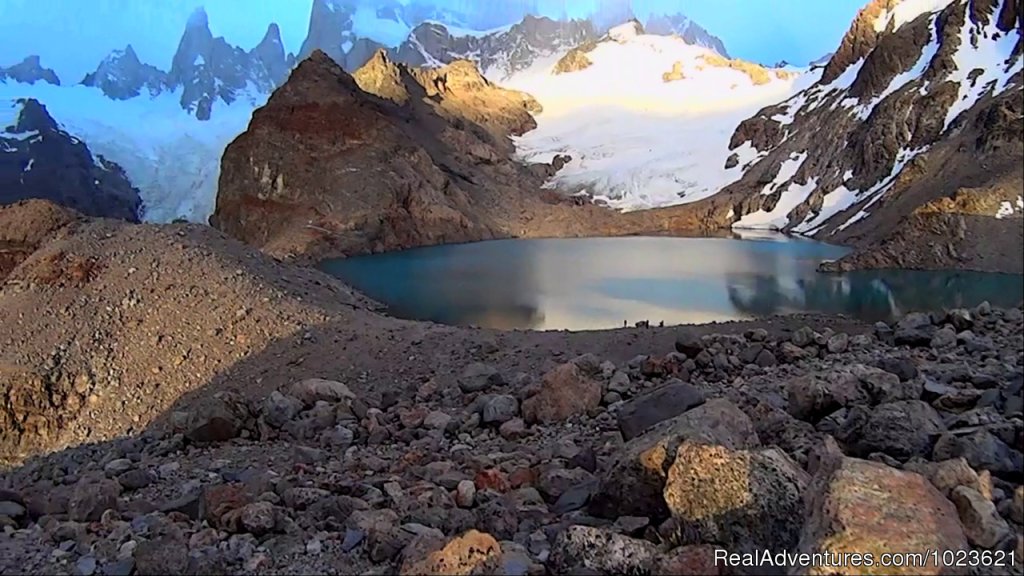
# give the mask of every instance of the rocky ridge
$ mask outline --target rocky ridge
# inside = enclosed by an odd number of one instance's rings
[[[523,20],[507,29],[483,35],[454,35],[441,23],[424,23],[414,28],[408,39],[395,49],[393,56],[395,60],[414,66],[441,66],[457,60],[473,60],[487,77],[500,80],[528,68],[540,58],[564,52],[589,41],[596,40],[601,34],[589,20],[556,21],[549,18],[527,15]]]
[[[285,81],[294,63],[294,56],[285,53],[278,25],[270,24],[261,42],[250,51],[231,45],[222,37],[214,37],[209,28],[208,18],[203,8],[198,8],[189,18],[173,58],[171,67],[167,72],[140,61],[130,45],[107,56],[94,71],[83,79],[82,84],[100,89],[108,97],[115,100],[127,100],[143,94],[153,97],[166,92],[178,93],[181,108],[201,120],[209,120],[218,101],[228,105],[242,98],[253,104],[261,103],[271,91]]]
[[[0,125],[0,206],[31,198],[46,199],[88,215],[115,218],[137,222],[141,216],[142,204],[138,190],[134,188],[119,165],[91,152],[86,143],[67,133],[49,114],[44,105],[33,99],[20,99],[15,101],[1,102],[7,120]]]
[[[739,125],[730,145],[736,152],[729,162],[745,166],[744,177],[707,203],[711,219],[735,226],[770,227],[863,247],[863,251],[835,266],[856,267],[972,268],[1020,273],[1021,220],[1013,207],[1020,195],[1022,175],[1020,159],[1024,151],[1021,135],[1022,70],[1021,5],[1015,0],[957,0],[934,12],[914,13],[912,4],[891,0],[876,0],[863,9],[824,69],[819,82],[785,102],[765,109]],[[934,233],[944,226],[955,231],[954,235]],[[1012,206],[1009,214],[998,213],[1004,203]]]
[[[201,227],[130,225],[65,218],[34,203],[9,209],[58,217],[36,228],[35,251],[17,265],[0,289],[0,339],[17,332],[25,341],[4,343],[1,366],[28,361],[41,344],[63,352],[50,363],[31,363],[52,389],[78,398],[41,411],[16,402],[35,397],[15,379],[4,404],[4,452],[45,430],[40,419],[65,419],[65,432],[88,429],[97,442],[16,463],[0,480],[0,570],[32,573],[90,574],[343,572],[350,573],[668,574],[724,572],[714,561],[715,550],[831,551],[837,541],[872,554],[922,549],[1022,552],[1024,441],[1024,310],[981,307],[907,316],[893,325],[860,326],[839,321],[618,331],[599,345],[600,334],[496,333],[387,320],[320,273],[279,264]],[[81,315],[83,332],[104,331],[102,342],[119,347],[83,386],[78,362],[105,349],[99,342],[63,347],[48,341],[48,323],[77,326],[69,315]],[[273,345],[248,367],[225,367],[213,343],[242,348],[223,355],[241,362],[275,334],[289,340],[288,347]],[[15,311],[42,298],[53,303],[42,316],[20,319]],[[92,261],[96,272],[77,276],[59,272],[60,262]],[[222,380],[181,396],[183,379],[196,383],[223,370]],[[150,407],[129,436],[115,439],[143,405]],[[137,372],[108,381],[106,368],[135,365]],[[1016,568],[986,567],[977,574],[1012,574]],[[141,399],[132,394],[135,381],[153,386]],[[32,413],[32,428],[12,425]],[[907,572],[944,573],[939,566]],[[174,279],[156,272],[173,265]],[[247,306],[266,295],[273,303]]]
[[[0,67],[0,82],[6,83],[9,80],[20,83],[33,84],[40,82],[48,83],[54,85],[60,85],[60,81],[55,71],[42,66],[40,57],[37,55],[30,55],[18,63],[7,67]]]
[[[651,14],[644,24],[644,28],[648,34],[661,35],[675,35],[680,37],[690,45],[705,47],[716,52],[726,58],[731,58],[722,40],[709,32],[697,23],[683,14],[665,15]]]

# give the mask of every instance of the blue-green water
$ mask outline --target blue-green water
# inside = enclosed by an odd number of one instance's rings
[[[845,255],[847,249],[806,240],[779,237],[756,240],[710,238],[628,237],[543,240],[508,240],[434,247],[324,262],[321,268],[389,307],[389,314],[403,318],[507,329],[589,329],[612,328],[647,320],[654,324],[703,323],[802,312],[842,314],[870,321],[895,318],[907,312],[976,305],[986,300],[995,305],[1016,306],[1024,296],[1024,276],[964,272],[864,271],[842,274],[817,273],[818,263]]]

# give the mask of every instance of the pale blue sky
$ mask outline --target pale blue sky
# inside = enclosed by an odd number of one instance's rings
[[[199,5],[205,6],[213,33],[247,49],[258,43],[271,21],[279,23],[287,50],[297,51],[305,37],[312,0],[0,0],[0,65],[8,65],[31,53],[37,53],[67,81],[77,82],[110,51],[131,42],[143,60],[167,69],[188,15]],[[806,63],[835,48],[854,15],[866,0],[633,0],[634,11],[642,18],[652,11],[683,12],[721,38],[733,56],[769,63],[784,59],[796,63]],[[504,0],[519,6],[538,3],[541,13],[556,16],[564,12],[571,16],[586,15],[600,2],[626,2],[630,0]],[[463,9],[479,6],[485,10],[498,0],[439,0],[435,3]]]

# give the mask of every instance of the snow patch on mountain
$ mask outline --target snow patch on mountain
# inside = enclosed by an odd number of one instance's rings
[[[907,23],[912,21],[922,14],[938,12],[944,9],[953,2],[962,0],[902,0],[889,10],[883,11],[876,20],[874,25],[876,32],[884,32],[888,30],[894,32]]]
[[[539,59],[531,68],[510,77],[503,85],[532,94],[545,109],[537,118],[539,128],[516,139],[518,154],[527,162],[548,162],[557,154],[569,154],[573,159],[549,182],[549,186],[572,190],[584,190],[598,200],[618,209],[631,210],[686,203],[706,198],[742,176],[744,168],[757,159],[757,150],[737,155],[741,162],[732,168],[725,168],[730,136],[738,122],[765,105],[783,100],[817,80],[818,73],[796,74],[766,69],[770,80],[759,86],[743,71],[710,65],[704,56],[718,56],[713,51],[689,44],[681,38],[639,34],[632,24],[614,29],[617,40],[601,42],[586,54],[593,64],[584,70],[555,75],[551,74],[559,55]],[[667,83],[662,76],[680,63],[684,78]]]
[[[1012,77],[1024,69],[1024,57],[1018,56],[1011,61],[1014,49],[1021,38],[1020,34],[1015,35],[1002,32],[996,25],[996,17],[991,17],[987,26],[982,27],[978,26],[968,18],[961,29],[959,37],[960,45],[955,57],[956,69],[947,80],[959,83],[958,99],[947,113],[945,124],[946,129],[963,111],[970,109],[987,91],[997,95],[1008,88]]]

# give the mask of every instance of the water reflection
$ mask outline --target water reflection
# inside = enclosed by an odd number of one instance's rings
[[[953,272],[872,271],[838,275],[815,272],[821,260],[840,258],[846,249],[809,241],[772,237],[744,240],[724,238],[635,237],[552,240],[513,240],[428,248],[323,263],[324,269],[387,305],[395,316],[462,325],[477,325],[497,328],[566,329],[570,330],[612,328],[642,320],[672,324],[731,320],[798,312],[840,313],[866,320],[890,319],[910,311],[974,305],[984,300],[1006,307],[1018,304],[1024,295],[1024,276]]]

